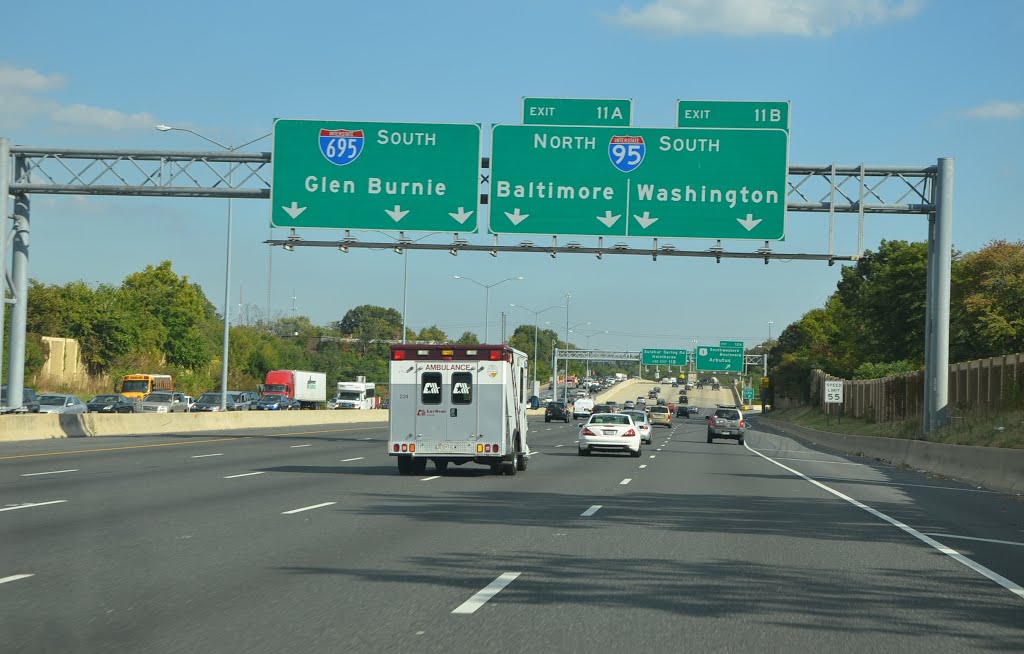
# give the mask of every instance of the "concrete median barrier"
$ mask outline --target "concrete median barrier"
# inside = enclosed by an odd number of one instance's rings
[[[74,415],[37,414],[0,416],[0,441],[40,440],[44,439],[152,434],[170,434],[203,431],[289,427],[293,426],[345,424],[369,422],[387,423],[389,411],[383,410],[347,411],[341,410],[323,411],[248,411],[217,413],[133,414],[105,414],[95,413]]]
[[[1019,449],[956,445],[913,440],[824,432],[781,421],[765,419],[761,419],[779,432],[805,442],[843,453],[859,455],[940,475],[990,489],[1011,493],[1024,493],[1024,450]]]

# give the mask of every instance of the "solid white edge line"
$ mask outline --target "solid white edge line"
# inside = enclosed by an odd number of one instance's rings
[[[365,457],[356,457],[352,458],[341,460],[341,462],[351,462],[359,460],[365,459]]]
[[[749,444],[744,443],[745,448],[768,461],[800,477],[827,492],[845,501],[896,527],[933,548],[1003,587],[1024,600],[1024,588],[1006,578],[922,533],[895,519],[795,470],[751,448]]]
[[[218,456],[222,456],[224,454],[222,453],[212,453],[214,454],[195,455],[190,458],[202,458]]]
[[[424,478],[423,478],[419,481],[428,481],[437,479],[441,478],[439,475],[437,476],[432,476]]]
[[[29,573],[27,574],[21,574],[0,578],[0,584],[2,584],[34,576],[34,573]]]
[[[580,517],[588,517],[593,516],[596,512],[602,508],[602,505],[593,505],[582,513],[581,512]]]
[[[79,469],[69,469],[67,470],[62,470],[43,472],[32,473],[28,473],[20,475],[22,477],[38,476],[45,475],[58,474],[72,472],[77,472]]]
[[[507,572],[502,574],[488,585],[465,602],[452,611],[453,614],[472,614],[484,604],[518,577],[522,574],[519,572]]]
[[[258,471],[256,472],[244,473],[222,477],[225,479],[230,479],[265,474],[265,471]]]
[[[0,512],[16,510],[41,506],[63,503],[67,502],[69,500],[54,500],[56,501],[51,501],[36,503],[31,503],[20,505],[2,508],[0,508]]]
[[[620,485],[626,485],[630,483],[631,482],[631,478],[625,478],[627,479],[623,479],[620,483]]]
[[[283,515],[293,514],[315,509],[324,507],[336,504],[338,502],[327,502],[319,504],[282,512]]]
[[[924,533],[928,536],[933,536],[941,538],[950,538],[967,540],[1015,546],[1024,547],[1024,543],[1020,542],[1009,541],[965,536],[941,533]]]

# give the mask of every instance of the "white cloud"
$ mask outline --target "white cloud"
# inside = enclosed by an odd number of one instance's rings
[[[7,130],[17,129],[36,119],[49,119],[53,125],[94,128],[112,130],[135,129],[151,129],[157,121],[148,113],[128,114],[117,110],[79,104],[63,105],[46,94],[63,88],[67,81],[59,74],[45,74],[29,68],[18,68],[0,61],[0,129]]]
[[[135,129],[150,129],[158,122],[151,114],[143,113],[127,114],[116,110],[90,106],[82,104],[74,104],[69,106],[63,106],[50,111],[49,116],[53,122],[66,126],[98,128],[112,130]]]
[[[1016,120],[1024,117],[1024,101],[1013,102],[1003,101],[994,101],[975,107],[963,113],[970,118]]]
[[[723,34],[733,36],[777,34],[811,37],[827,37],[840,30],[864,25],[877,24],[912,17],[921,11],[925,0],[654,0],[636,11],[623,6],[616,15],[610,17],[612,21],[635,29],[671,36],[690,34]]]

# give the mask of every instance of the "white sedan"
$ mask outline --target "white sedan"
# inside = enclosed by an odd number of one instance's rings
[[[599,413],[591,416],[587,423],[582,426],[579,434],[578,451],[579,456],[589,455],[593,451],[627,451],[634,457],[641,456],[641,436],[638,428],[631,416],[623,413]]]

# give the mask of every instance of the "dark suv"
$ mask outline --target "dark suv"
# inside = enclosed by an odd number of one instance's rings
[[[22,407],[16,411],[22,413],[39,413],[40,409],[40,405],[38,397],[34,389],[27,387],[23,387],[23,394]],[[5,385],[0,388],[0,410],[7,406],[7,387]]]
[[[545,422],[549,422],[552,420],[561,420],[566,423],[570,422],[571,414],[568,410],[566,404],[563,402],[550,402],[545,409]]]

